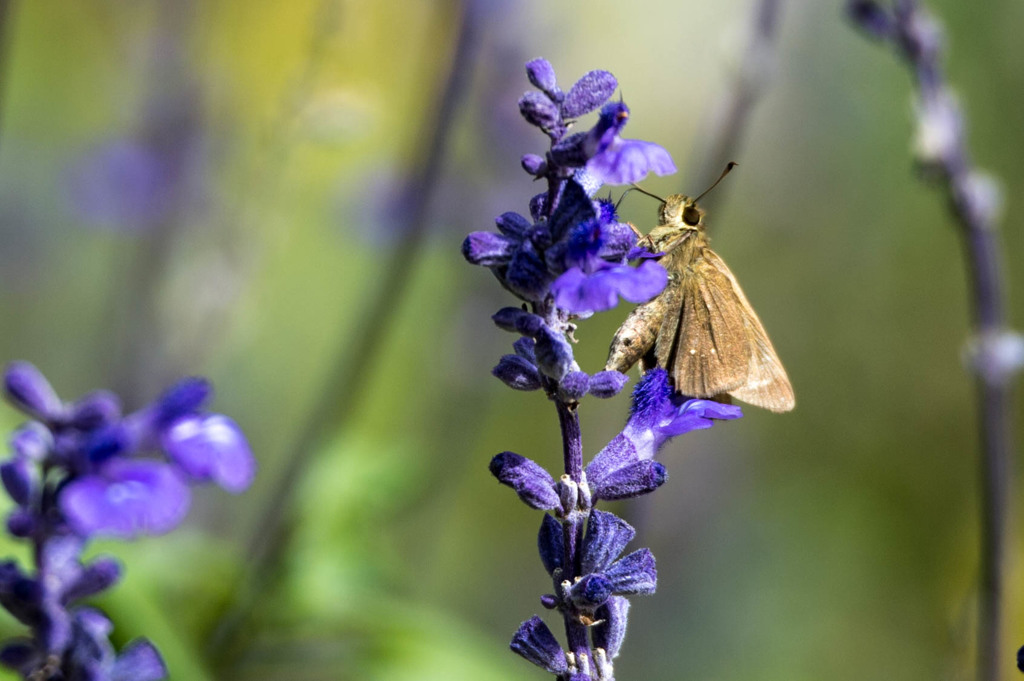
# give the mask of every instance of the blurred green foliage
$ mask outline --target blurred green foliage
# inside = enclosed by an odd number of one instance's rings
[[[554,410],[536,394],[510,393],[488,374],[511,340],[487,318],[510,299],[484,270],[466,266],[457,250],[463,236],[505,210],[525,211],[535,188],[518,169],[518,155],[545,147],[516,116],[525,60],[543,54],[567,83],[593,67],[615,72],[632,112],[628,135],[657,141],[672,152],[682,173],[646,183],[655,192],[687,191],[717,101],[727,93],[749,26],[750,2],[552,3],[481,2],[481,32],[441,175],[431,189],[429,236],[398,304],[370,310],[408,220],[401,189],[434,129],[431,115],[449,68],[462,5],[456,2],[146,0],[14,3],[3,28],[0,175],[0,358],[32,360],[67,398],[101,385],[123,390],[134,408],[179,374],[208,374],[218,389],[216,407],[242,424],[262,465],[256,485],[242,497],[201,490],[187,527],[167,537],[96,547],[124,559],[127,579],[99,604],[115,618],[118,641],[149,635],[166,656],[175,679],[539,679],[541,674],[507,652],[507,640],[550,586],[534,551],[538,517],[490,478],[490,456],[508,448],[557,469],[561,453]],[[793,379],[799,407],[784,417],[748,409],[745,419],[675,441],[662,455],[672,478],[660,492],[621,509],[659,560],[659,594],[634,603],[630,634],[616,667],[620,678],[764,679],[965,678],[970,674],[977,544],[977,450],[972,386],[960,360],[970,320],[958,237],[940,196],[914,178],[909,80],[890,54],[866,42],[843,21],[840,2],[784,2],[778,48],[731,175],[709,216],[710,234],[763,319]],[[1013,320],[1021,324],[1024,166],[1019,123],[1024,117],[1023,4],[1006,0],[980,4],[931,1],[945,23],[950,47],[949,75],[964,103],[977,162],[1002,181]],[[195,115],[201,190],[168,219],[118,230],[85,218],[68,197],[68,171],[98,144],[152,133],[158,107],[174,104]],[[228,646],[211,649],[211,639],[253,567],[250,551],[268,511],[291,527]],[[587,401],[581,412],[588,457],[614,435],[626,417],[627,395],[605,402]],[[582,322],[577,350],[583,369],[596,372],[624,309]],[[1024,555],[1014,538],[1005,679],[1024,628]],[[310,423],[314,406],[347,395],[356,407],[333,423]],[[274,488],[292,458],[309,455],[285,508]],[[368,363],[368,383],[328,385],[334,364]],[[622,213],[644,229],[653,225],[655,206],[631,195]],[[371,324],[387,324],[385,337],[366,357],[351,354]],[[312,427],[331,434],[311,452],[296,449]],[[17,416],[5,407],[0,422],[13,426]]]

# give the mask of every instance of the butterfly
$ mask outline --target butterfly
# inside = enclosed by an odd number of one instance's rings
[[[704,221],[704,212],[696,203],[706,192],[694,199],[678,193],[661,200],[658,225],[647,235],[641,235],[637,244],[658,255],[669,276],[668,285],[658,296],[634,309],[617,331],[610,346],[606,369],[625,372],[639,361],[642,371],[659,365],[667,371],[677,392],[685,396],[729,401],[733,398],[775,412],[787,412],[795,407],[795,399],[791,383],[764,328],[728,266],[709,246]],[[730,163],[718,181],[735,165]]]

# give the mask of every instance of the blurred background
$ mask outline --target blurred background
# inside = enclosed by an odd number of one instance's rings
[[[0,360],[32,360],[68,399],[99,386],[115,389],[137,408],[182,374],[209,375],[218,390],[214,409],[232,415],[247,433],[261,466],[255,486],[237,499],[215,489],[198,490],[188,525],[165,537],[96,546],[127,563],[126,580],[99,604],[114,618],[118,642],[148,635],[164,653],[175,679],[357,680],[545,678],[506,648],[518,623],[543,610],[536,599],[551,588],[534,548],[540,519],[486,470],[491,455],[510,449],[558,470],[561,452],[555,410],[539,394],[510,392],[488,373],[515,338],[495,328],[488,316],[513,300],[485,269],[467,266],[458,250],[463,237],[508,209],[524,213],[536,188],[519,168],[520,154],[546,150],[546,139],[519,118],[516,101],[529,88],[522,64],[545,55],[565,88],[591,68],[612,71],[632,112],[626,136],[656,141],[672,152],[680,173],[644,183],[657,193],[699,193],[728,159],[741,165],[708,200],[710,234],[764,322],[796,388],[797,410],[780,416],[748,407],[744,419],[676,439],[660,454],[672,477],[658,493],[613,509],[634,524],[659,561],[659,592],[634,600],[630,631],[616,667],[620,679],[971,679],[977,576],[978,453],[973,385],[961,362],[970,318],[959,238],[942,196],[914,178],[910,78],[892,54],[852,30],[838,0],[590,2],[266,0],[35,0],[0,3]],[[948,33],[948,73],[964,104],[975,161],[1002,181],[1012,322],[1022,323],[1024,158],[1020,122],[1024,117],[1024,4],[1011,0],[977,3],[931,0]],[[585,400],[580,413],[588,459],[622,427],[629,391],[612,400]],[[1013,677],[1013,651],[1024,642],[1024,557],[1016,537],[1011,544],[1004,678]],[[597,372],[627,305],[581,323],[576,353],[584,371]],[[623,202],[622,215],[645,230],[653,226],[657,205],[636,193]],[[778,5],[770,29],[758,40],[758,11]],[[722,133],[737,96],[746,115]],[[20,417],[3,405],[0,422],[8,432]],[[0,634],[20,633],[15,622],[3,619]]]

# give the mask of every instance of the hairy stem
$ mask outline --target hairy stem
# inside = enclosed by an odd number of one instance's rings
[[[971,164],[964,132],[966,125],[940,70],[943,51],[940,28],[934,18],[915,0],[897,0],[891,12],[872,0],[855,0],[850,5],[851,15],[869,34],[888,40],[913,72],[918,95],[919,127],[926,142],[921,161],[947,196],[960,229],[971,290],[971,306],[975,328],[975,369],[981,455],[979,459],[981,536],[979,564],[980,584],[977,642],[977,677],[979,681],[997,681],[1000,675],[1003,586],[1006,566],[1006,520],[1012,433],[1010,390],[1014,371],[1019,369],[1000,346],[1008,339],[1021,340],[1010,333],[1007,324],[1003,262],[995,224],[996,201],[994,188]]]

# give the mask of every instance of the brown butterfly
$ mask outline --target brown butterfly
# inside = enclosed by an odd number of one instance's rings
[[[709,247],[704,222],[704,211],[696,204],[711,188],[695,199],[679,194],[661,200],[658,225],[637,243],[655,253],[662,253],[660,262],[670,274],[666,288],[650,302],[640,305],[630,314],[616,333],[610,348],[606,369],[625,372],[639,361],[643,371],[659,366],[667,369],[677,392],[687,396],[728,401],[730,397],[776,412],[791,411],[795,405],[794,394],[787,375],[759,319],[724,261]],[[719,180],[735,165],[731,162]]]

